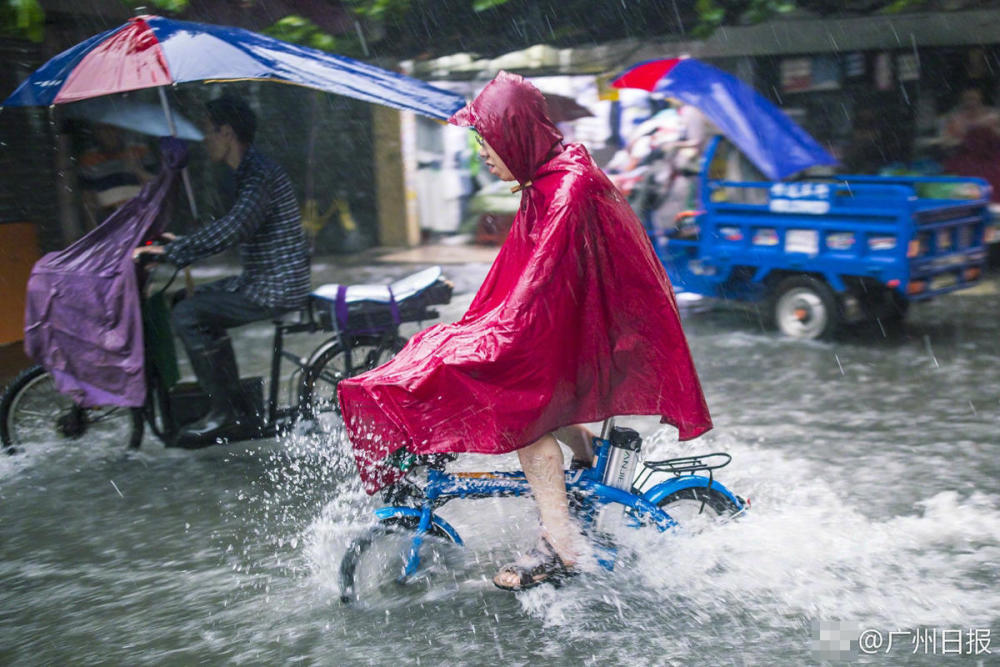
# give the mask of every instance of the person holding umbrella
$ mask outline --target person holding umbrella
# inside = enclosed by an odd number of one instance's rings
[[[183,447],[204,446],[222,440],[250,437],[257,420],[240,394],[238,369],[227,329],[260,320],[270,319],[286,311],[304,306],[310,287],[310,262],[306,237],[301,224],[300,211],[290,179],[282,167],[255,150],[256,116],[243,100],[229,95],[208,102],[204,144],[210,160],[223,163],[235,171],[237,186],[236,202],[223,217],[205,224],[187,237],[167,236],[168,244],[139,247],[132,254],[136,262],[145,253],[180,267],[239,245],[243,274],[203,285],[173,308],[172,322],[186,349],[199,382],[211,398],[209,414],[180,431],[176,444]]]

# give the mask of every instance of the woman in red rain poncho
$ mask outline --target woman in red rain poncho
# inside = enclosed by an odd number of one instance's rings
[[[375,370],[339,383],[339,399],[361,477],[369,494],[404,475],[384,460],[402,446],[410,453],[471,452],[501,454],[516,450],[540,510],[543,535],[539,548],[502,570],[493,581],[502,588],[517,590],[569,572],[576,558],[575,537],[568,514],[561,451],[552,433],[563,427],[619,415],[658,415],[678,429],[680,440],[693,439],[711,428],[711,420],[681,327],[670,284],[637,217],[580,144],[563,145],[562,136],[547,116],[543,94],[521,77],[501,71],[476,99],[449,119],[452,124],[473,127],[485,142],[480,155],[499,178],[517,182],[523,197],[510,234],[467,313],[457,323],[436,325],[415,336],[395,358]],[[576,459],[590,460],[589,433],[580,426],[561,430]]]

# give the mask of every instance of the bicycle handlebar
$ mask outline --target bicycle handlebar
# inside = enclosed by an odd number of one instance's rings
[[[162,260],[162,256],[157,254],[149,253],[143,253],[138,255],[138,259],[137,264],[141,267],[145,267],[149,265],[154,263],[158,263]]]

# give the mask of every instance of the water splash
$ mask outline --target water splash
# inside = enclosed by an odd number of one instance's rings
[[[849,497],[821,477],[814,463],[788,458],[775,451],[731,443],[727,447],[739,465],[725,477],[725,484],[753,498],[753,509],[741,519],[697,535],[659,535],[647,530],[621,535],[635,559],[612,574],[561,590],[530,591],[519,598],[524,612],[549,625],[576,633],[581,615],[600,611],[628,626],[639,616],[646,625],[678,630],[724,619],[725,627],[780,634],[792,626],[807,625],[809,620],[851,620],[872,627],[986,627],[1000,617],[1000,600],[995,595],[993,565],[1000,556],[1000,496],[981,492],[939,492],[914,504],[909,511],[895,516],[884,513],[883,499]]]

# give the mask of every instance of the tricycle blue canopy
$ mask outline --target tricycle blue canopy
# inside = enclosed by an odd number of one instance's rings
[[[781,180],[810,167],[837,164],[836,160],[807,133],[777,107],[739,79],[716,68],[690,57],[647,61],[634,65],[616,78],[611,85],[618,88],[637,88],[673,97],[698,109],[717,125],[724,135],[743,152],[766,177],[772,180]]]

